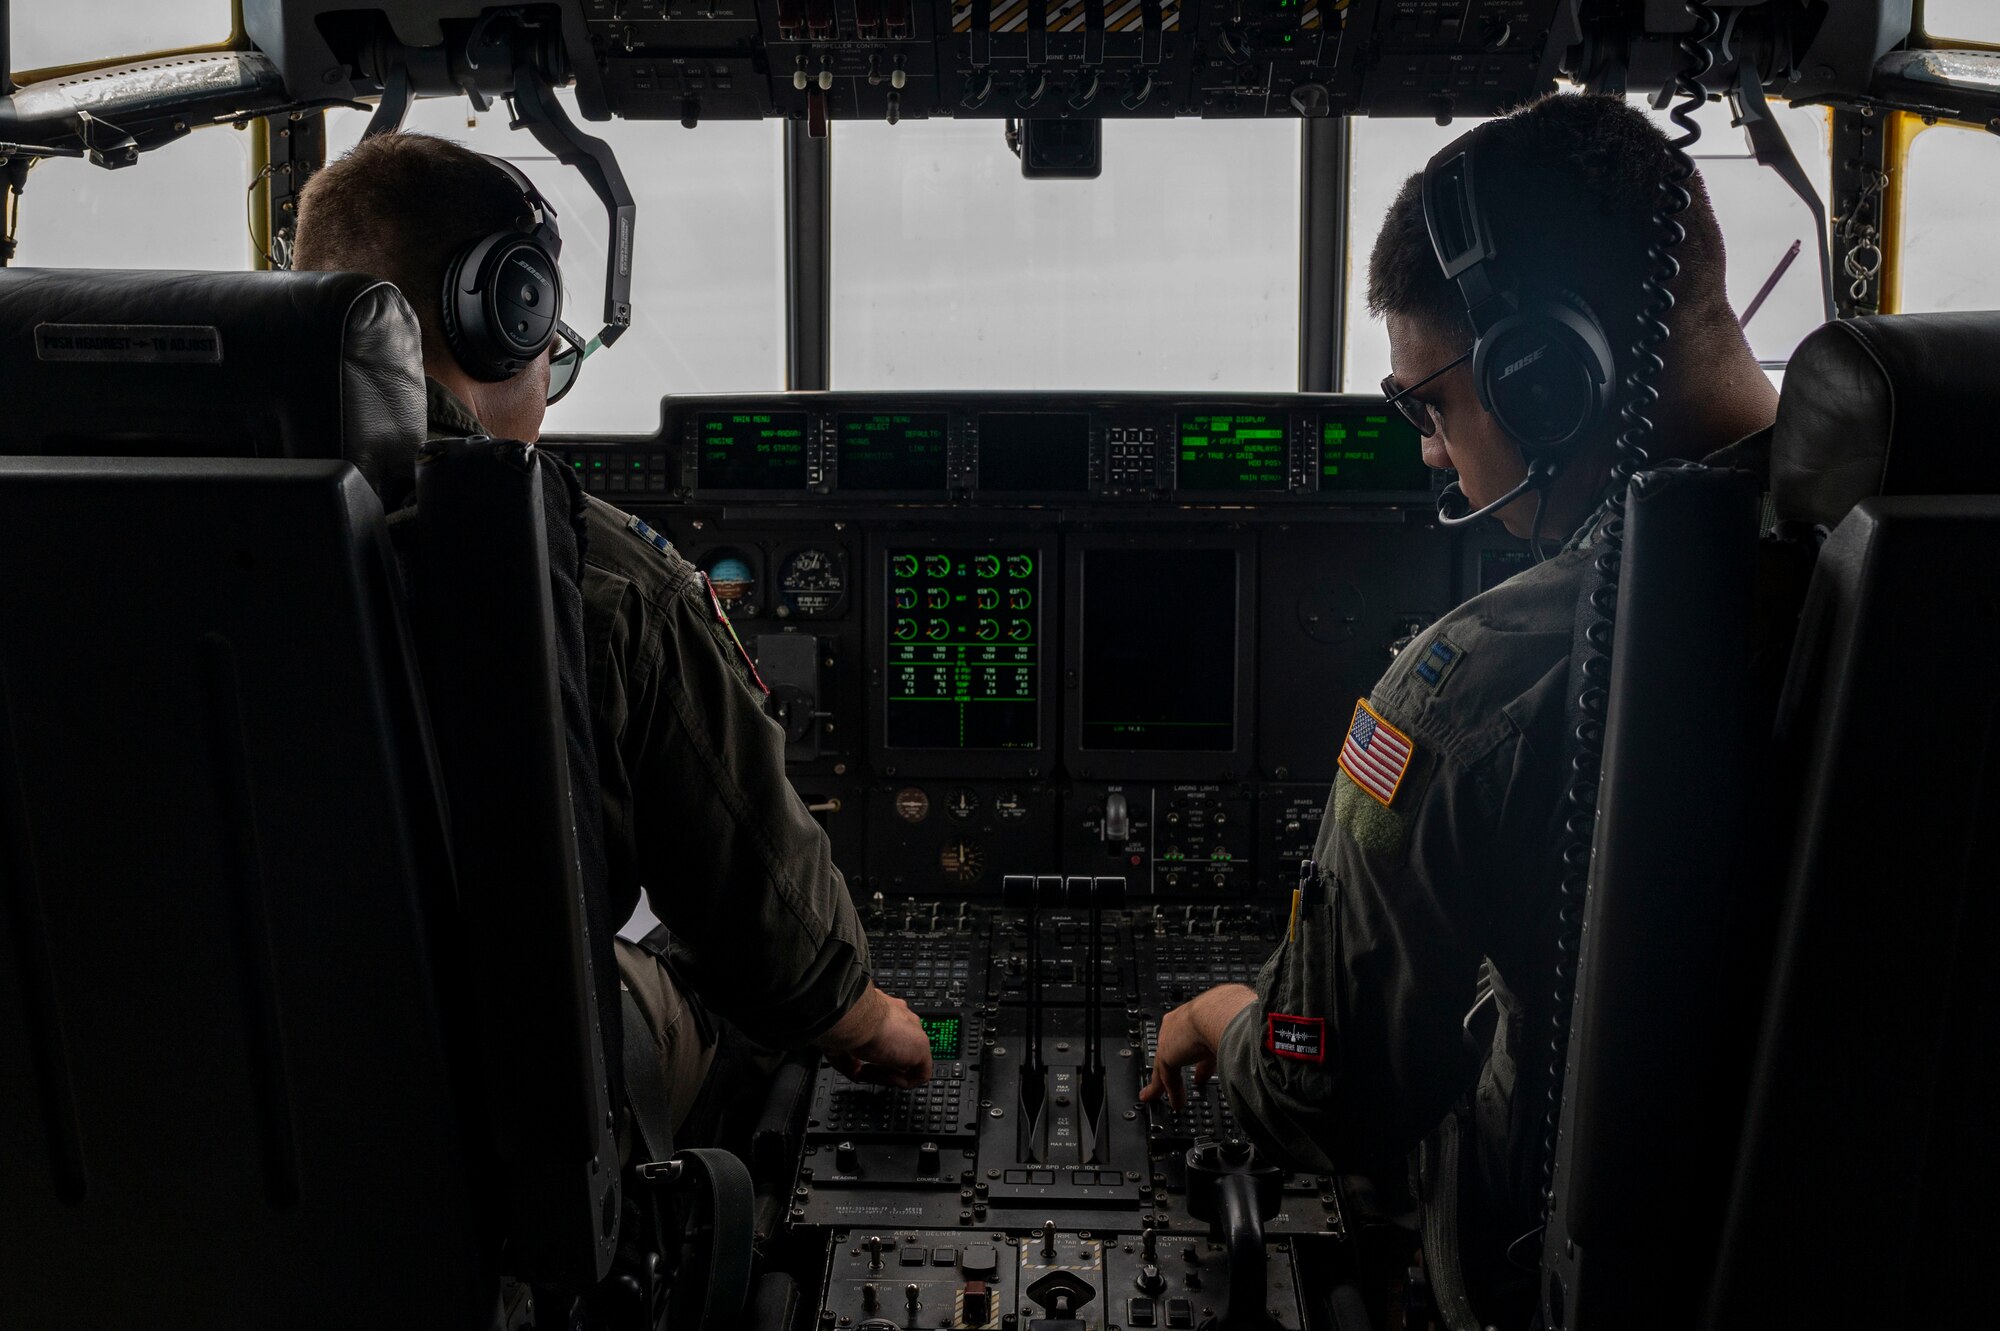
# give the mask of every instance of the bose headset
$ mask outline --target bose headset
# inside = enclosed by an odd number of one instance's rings
[[[564,295],[559,260],[562,243],[554,211],[523,172],[504,159],[485,157],[518,187],[536,220],[532,231],[509,229],[489,233],[462,248],[447,266],[442,300],[444,336],[457,362],[469,373],[485,381],[503,381],[521,372],[548,348],[557,336]]]
[[[1461,292],[1474,333],[1471,367],[1479,402],[1520,447],[1529,467],[1527,477],[1509,493],[1474,511],[1455,480],[1439,500],[1439,520],[1449,526],[1471,522],[1507,505],[1529,490],[1551,484],[1576,447],[1598,430],[1610,411],[1615,385],[1613,352],[1596,315],[1579,295],[1567,290],[1545,295],[1526,291],[1508,266],[1478,192],[1481,175],[1491,164],[1490,121],[1471,130],[1430,158],[1422,176],[1421,197],[1426,225],[1440,268]]]

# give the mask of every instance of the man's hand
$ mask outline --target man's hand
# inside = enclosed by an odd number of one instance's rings
[[[1224,1031],[1240,1011],[1259,1000],[1256,991],[1239,983],[1212,988],[1166,1014],[1160,1026],[1157,1051],[1150,1083],[1139,1093],[1142,1101],[1152,1102],[1164,1095],[1175,1109],[1182,1107],[1187,1096],[1179,1071],[1191,1065],[1195,1085],[1200,1086],[1214,1076],[1217,1053]]]
[[[905,1001],[882,992],[871,984],[842,1018],[816,1041],[831,1063],[853,1081],[908,1088],[928,1082],[933,1073],[930,1043],[920,1021]]]

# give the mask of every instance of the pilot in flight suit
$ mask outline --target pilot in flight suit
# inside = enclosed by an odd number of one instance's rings
[[[828,839],[786,780],[782,731],[764,709],[767,692],[702,574],[651,527],[595,498],[577,494],[582,504],[582,628],[601,797],[610,930],[633,915],[642,887],[665,927],[639,945],[616,940],[618,972],[650,1030],[658,1066],[624,1076],[639,1119],[670,1112],[669,1130],[679,1134],[717,1056],[716,1013],[765,1050],[818,1047],[851,1077],[915,1085],[931,1075],[928,1039],[909,1006],[872,985],[867,942]],[[367,140],[314,175],[301,195],[295,266],[363,271],[398,283],[419,318],[427,380],[428,437],[492,436],[538,438],[551,374],[548,350],[504,379],[467,369],[450,343],[440,299],[451,260],[491,233],[527,230],[531,198],[518,180],[461,146],[420,134],[390,134]]]
[[[1314,850],[1287,915],[1285,936],[1255,985],[1215,988],[1166,1016],[1149,1098],[1181,1096],[1178,1067],[1216,1075],[1240,1125],[1270,1159],[1322,1175],[1382,1170],[1438,1130],[1464,1134],[1467,1271],[1487,1290],[1509,1284],[1508,1248],[1536,1232],[1556,971],[1572,645],[1580,595],[1596,555],[1616,414],[1548,487],[1546,515],[1530,498],[1499,509],[1514,535],[1553,538],[1559,552],[1450,612],[1404,648],[1364,700],[1330,699],[1338,769]],[[1619,98],[1554,96],[1492,124],[1516,159],[1541,164],[1513,193],[1529,216],[1496,219],[1517,267],[1540,261],[1547,280],[1586,290],[1608,329],[1633,328],[1656,183],[1667,157],[1663,135]],[[1483,406],[1461,355],[1471,340],[1462,299],[1438,269],[1414,178],[1389,212],[1371,267],[1371,308],[1388,317],[1396,375],[1385,389],[1411,384],[1427,464],[1455,467],[1473,505],[1497,501],[1528,473],[1520,448]],[[1719,230],[1697,178],[1676,293],[1681,299],[1655,409],[1654,457],[1701,457],[1743,439],[1711,463],[1761,470],[1755,435],[1774,419],[1776,398],[1727,307]],[[1481,1049],[1469,1015],[1489,986],[1496,1029]]]

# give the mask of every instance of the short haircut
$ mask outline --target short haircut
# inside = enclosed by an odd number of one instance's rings
[[[1658,183],[1672,162],[1667,138],[1646,114],[1617,96],[1550,94],[1493,123],[1486,133],[1481,201],[1509,276],[1529,292],[1575,292],[1590,306],[1609,336],[1621,376],[1627,367],[1648,266],[1647,251],[1657,238]],[[1456,284],[1444,277],[1425,225],[1420,173],[1407,180],[1385,217],[1369,266],[1368,304],[1372,313],[1415,319],[1437,334],[1469,344],[1472,328]],[[1705,186],[1698,174],[1687,183],[1693,203],[1678,216],[1687,236],[1673,252],[1682,270],[1671,286],[1677,304],[1669,322],[1679,334],[1735,323],[1726,299],[1724,245]]]
[[[532,212],[519,187],[484,157],[456,143],[423,134],[399,132],[366,139],[312,176],[301,195],[292,266],[301,271],[356,271],[388,280],[400,289],[418,316],[428,355],[449,354],[443,334],[442,299],[446,268],[460,249],[494,231],[532,227]]]

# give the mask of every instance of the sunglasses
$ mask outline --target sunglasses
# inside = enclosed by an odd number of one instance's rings
[[[546,401],[548,405],[554,405],[570,391],[579,376],[583,361],[604,346],[601,334],[586,341],[567,325],[558,321],[557,334],[550,347],[550,373]]]
[[[1458,357],[1406,388],[1399,386],[1393,374],[1381,380],[1381,390],[1388,400],[1387,405],[1394,406],[1408,420],[1421,436],[1427,438],[1434,434],[1437,428],[1437,421],[1431,405],[1410,395],[1471,358],[1474,350],[1468,349]]]

